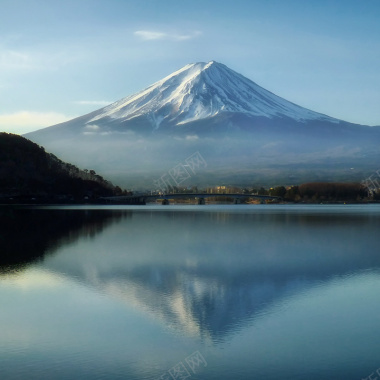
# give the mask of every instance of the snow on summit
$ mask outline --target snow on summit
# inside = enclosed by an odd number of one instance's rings
[[[136,94],[126,97],[98,111],[99,113],[86,123],[91,124],[103,118],[120,119],[127,121],[142,116],[146,116],[157,130],[162,122],[178,125],[201,119],[212,117],[223,112],[242,113],[254,116],[260,116],[269,118],[280,117],[287,117],[300,122],[311,120],[317,120],[334,122],[338,120],[304,108],[294,104],[266,90],[255,83],[225,66],[214,61],[189,64]]]

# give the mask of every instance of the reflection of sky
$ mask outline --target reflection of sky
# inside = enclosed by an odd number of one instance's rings
[[[7,310],[0,311],[0,325],[4,327],[0,331],[0,359],[8,365],[2,368],[2,378],[7,378],[7,370],[18,373],[19,378],[47,378],[50,372],[52,378],[58,378],[55,374],[58,367],[64,378],[79,378],[80,371],[84,371],[86,376],[104,372],[122,371],[123,375],[134,373],[135,367],[151,365],[156,362],[161,346],[164,346],[169,361],[172,349],[174,354],[178,346],[173,336],[166,334],[164,329],[132,306],[122,304],[110,297],[104,297],[90,288],[57,274],[38,269],[29,269],[18,277],[3,279],[0,283],[0,303],[7,306]],[[67,368],[68,362],[73,368]],[[20,366],[20,359],[24,360]]]
[[[310,378],[341,378],[346,370],[349,378],[360,378],[378,367],[376,357],[380,344],[378,297],[380,260],[376,251],[379,213],[348,213],[344,210],[343,215],[327,215],[323,213],[289,213],[276,206],[258,214],[255,206],[249,214],[238,211],[222,212],[210,211],[192,212],[170,207],[164,211],[144,209],[114,223],[90,238],[86,235],[61,246],[57,252],[17,274],[0,276],[0,304],[8,306],[0,312],[0,325],[8,328],[0,330],[0,357],[5,358],[9,368],[17,365],[17,358],[24,356],[33,368],[43,368],[42,359],[50,358],[51,368],[63,366],[62,361],[77,363],[71,368],[88,375],[91,371],[128,373],[130,378],[155,375],[182,360],[198,349],[209,362],[204,379],[259,378],[278,379],[279,369],[285,379]],[[88,368],[87,362],[95,363],[92,369]]]
[[[247,379],[255,373],[259,379],[261,374],[266,373],[265,379],[359,379],[362,374],[371,371],[371,367],[365,370],[369,362],[376,368],[380,366],[378,355],[380,344],[379,314],[378,291],[380,284],[379,273],[364,273],[332,280],[283,300],[268,309],[251,324],[238,333],[231,336],[227,344],[223,346],[223,356],[228,357],[228,366],[230,373],[240,374],[241,378]]]

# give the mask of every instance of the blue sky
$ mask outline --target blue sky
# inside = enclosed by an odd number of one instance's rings
[[[21,134],[82,115],[140,90],[189,63],[214,60],[225,64],[270,91],[304,107],[351,122],[380,126],[380,0],[317,0],[228,0],[155,0],[0,0],[0,130]]]

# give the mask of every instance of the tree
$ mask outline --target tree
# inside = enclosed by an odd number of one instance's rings
[[[271,188],[269,192],[269,193],[271,196],[284,197],[286,193],[286,188],[283,186],[278,186],[274,188]]]
[[[298,186],[293,186],[287,190],[285,194],[284,198],[289,201],[299,201],[301,197],[300,198],[299,190]]]
[[[265,188],[261,187],[258,191],[258,195],[268,195],[268,192]]]

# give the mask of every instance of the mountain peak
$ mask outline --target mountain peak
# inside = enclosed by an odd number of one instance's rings
[[[179,125],[201,119],[212,117],[224,112],[240,113],[269,118],[289,118],[302,122],[308,120],[327,120],[331,122],[336,119],[303,108],[285,100],[266,90],[250,80],[230,69],[224,65],[215,61],[208,61],[189,64],[136,94],[124,98],[100,110],[88,123],[93,123],[103,118],[122,119],[124,122],[139,117],[147,117],[155,130],[163,123],[170,125]]]
[[[219,65],[216,61],[212,60],[213,61],[208,61],[210,62],[206,63],[204,69],[206,69],[212,66],[216,66]]]
[[[214,65],[219,65],[221,64],[213,60],[212,60],[208,62],[199,62],[191,63],[187,65],[186,65],[179,70],[180,71],[190,66],[198,68],[201,70],[204,70]]]

